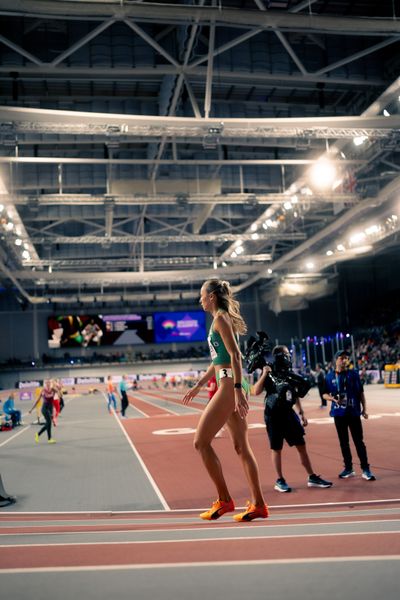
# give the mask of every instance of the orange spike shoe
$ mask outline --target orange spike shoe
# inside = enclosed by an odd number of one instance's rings
[[[229,501],[224,501],[217,499],[212,505],[210,509],[200,514],[200,518],[207,520],[215,520],[219,518],[224,514],[228,512],[234,511],[235,509],[234,503],[232,499]]]
[[[248,522],[253,520],[257,518],[267,518],[269,515],[269,511],[267,505],[265,504],[262,506],[257,506],[249,502],[248,501],[246,510],[244,512],[234,515],[233,519],[238,522]]]

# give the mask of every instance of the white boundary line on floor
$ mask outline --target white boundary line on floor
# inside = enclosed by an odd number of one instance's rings
[[[200,543],[235,542],[251,541],[255,542],[275,540],[315,538],[363,536],[388,535],[399,534],[399,529],[385,531],[337,532],[305,533],[299,533],[261,536],[238,536],[198,537],[178,539],[127,540],[116,541],[88,542],[65,542],[43,543],[11,544],[0,544],[0,550],[5,550],[11,548],[39,548],[77,546],[114,546],[168,544]],[[174,530],[167,530],[168,534]],[[155,530],[151,530],[153,534]],[[80,532],[73,532],[76,534]]]
[[[169,511],[171,510],[169,506],[161,492],[152,476],[146,466],[144,462],[122,424],[117,414],[113,410],[113,415],[132,450],[137,459],[138,460],[154,491],[161,503],[164,508],[164,510]],[[107,403],[108,401],[105,393],[102,392],[104,398]]]
[[[134,399],[135,396],[140,400],[140,401],[148,404],[160,410],[170,414],[177,417],[182,416],[182,413],[176,412],[171,409],[161,406],[158,404],[139,396],[136,390],[135,391],[135,395],[133,395],[132,392],[130,392]],[[160,398],[160,402],[164,401],[162,400],[164,399]]]
[[[0,448],[4,446],[11,441],[23,433],[31,427],[30,423],[29,425],[25,426],[21,426],[21,429],[16,433],[8,438],[0,444]]]
[[[164,569],[168,568],[181,569],[193,568],[228,567],[236,569],[238,565],[243,566],[259,566],[295,564],[310,564],[323,563],[327,564],[341,562],[370,562],[394,560],[400,560],[400,555],[388,555],[386,556],[379,555],[375,556],[335,557],[327,557],[284,559],[242,560],[202,562],[165,563],[159,564],[155,563],[93,566],[59,567],[20,568],[10,569],[0,569],[0,574],[21,574],[63,572],[108,571],[138,570],[147,569]]]
[[[73,531],[39,531],[41,532],[30,531],[7,533],[2,533],[0,528],[0,540],[2,537],[49,536],[96,535],[101,535],[110,534],[114,535],[125,534],[153,534],[154,532],[171,534],[185,532],[203,532],[205,537],[190,538],[188,541],[199,540],[223,539],[219,537],[215,538],[207,535],[211,532],[234,530],[239,527],[233,520],[224,527],[217,526],[210,528],[201,529],[192,527],[164,528],[134,529],[126,529],[122,530],[116,529],[106,529],[88,530],[80,529]],[[399,523],[399,519],[364,519],[362,520],[325,522],[309,523],[289,523],[269,522],[267,525],[262,522],[258,522],[257,532],[263,529],[268,532],[275,528],[284,529],[299,529],[311,527],[333,527],[353,525],[358,525],[390,523]],[[278,537],[303,537],[303,535],[317,536],[322,534],[317,533],[303,534],[287,534],[259,536],[238,536],[222,538],[227,540],[232,539],[272,539]],[[50,527],[50,525],[23,525],[24,529],[35,528],[43,528]],[[132,543],[146,543],[153,540],[132,540]],[[185,541],[185,539],[180,540],[170,539],[164,539],[163,542],[172,541]],[[326,535],[340,535],[341,532],[333,532]],[[77,525],[75,524],[70,527],[87,527],[87,525]],[[6,544],[0,544],[0,548],[11,547]],[[355,533],[378,533],[374,531],[368,531],[366,532],[354,532]],[[392,530],[388,533],[400,533],[400,530]],[[353,532],[343,532],[342,533],[347,535]],[[51,543],[48,545],[56,545],[61,544],[56,542],[55,544]],[[92,543],[96,544],[98,542],[81,542],[84,543]],[[131,541],[127,540],[123,543],[128,543]],[[92,527],[99,527],[99,524]],[[67,525],[62,525],[62,527],[67,527]],[[380,533],[386,533],[384,530]],[[30,546],[29,542],[26,546]]]
[[[109,510],[97,511],[87,510],[78,511],[33,511],[29,512],[9,511],[0,514],[0,515],[12,515],[16,516],[33,515],[48,515],[52,516],[59,515],[106,515],[111,516],[124,514],[128,515],[135,514],[164,514],[164,511],[158,509],[146,510],[118,511]],[[307,504],[279,505],[268,505],[270,509],[289,508],[297,509],[298,508],[311,508],[326,507],[328,508],[338,506],[338,507],[345,506],[373,505],[400,502],[400,498],[393,498],[391,499],[383,499],[355,501],[339,502],[311,503]],[[170,515],[184,513],[198,512],[203,510],[207,507],[200,508],[180,509],[167,509]],[[237,506],[236,509],[246,508]]]

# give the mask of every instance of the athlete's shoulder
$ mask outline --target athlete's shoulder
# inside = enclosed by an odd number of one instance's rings
[[[220,310],[216,313],[216,314],[213,321],[213,329],[217,331],[218,331],[220,327],[225,328],[226,326],[230,326],[232,325],[231,320],[229,315],[226,311]]]

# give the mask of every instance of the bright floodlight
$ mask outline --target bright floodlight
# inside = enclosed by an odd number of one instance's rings
[[[322,189],[327,189],[331,188],[337,176],[335,166],[329,161],[325,159],[317,161],[311,168],[310,171],[310,175],[312,183],[315,188]]]
[[[359,243],[364,241],[366,237],[366,234],[363,232],[357,232],[352,235],[349,240],[351,245],[359,244]]]
[[[315,266],[315,264],[311,261],[310,261],[306,263],[306,268],[309,270],[313,270]]]
[[[367,136],[358,136],[353,139],[353,141],[354,145],[359,146],[363,144],[368,138]]]

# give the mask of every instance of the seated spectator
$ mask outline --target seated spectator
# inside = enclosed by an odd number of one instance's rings
[[[15,394],[11,393],[7,400],[4,402],[3,409],[5,415],[10,417],[12,422],[13,427],[23,424],[21,418],[21,411],[16,409],[14,403],[14,395]]]

